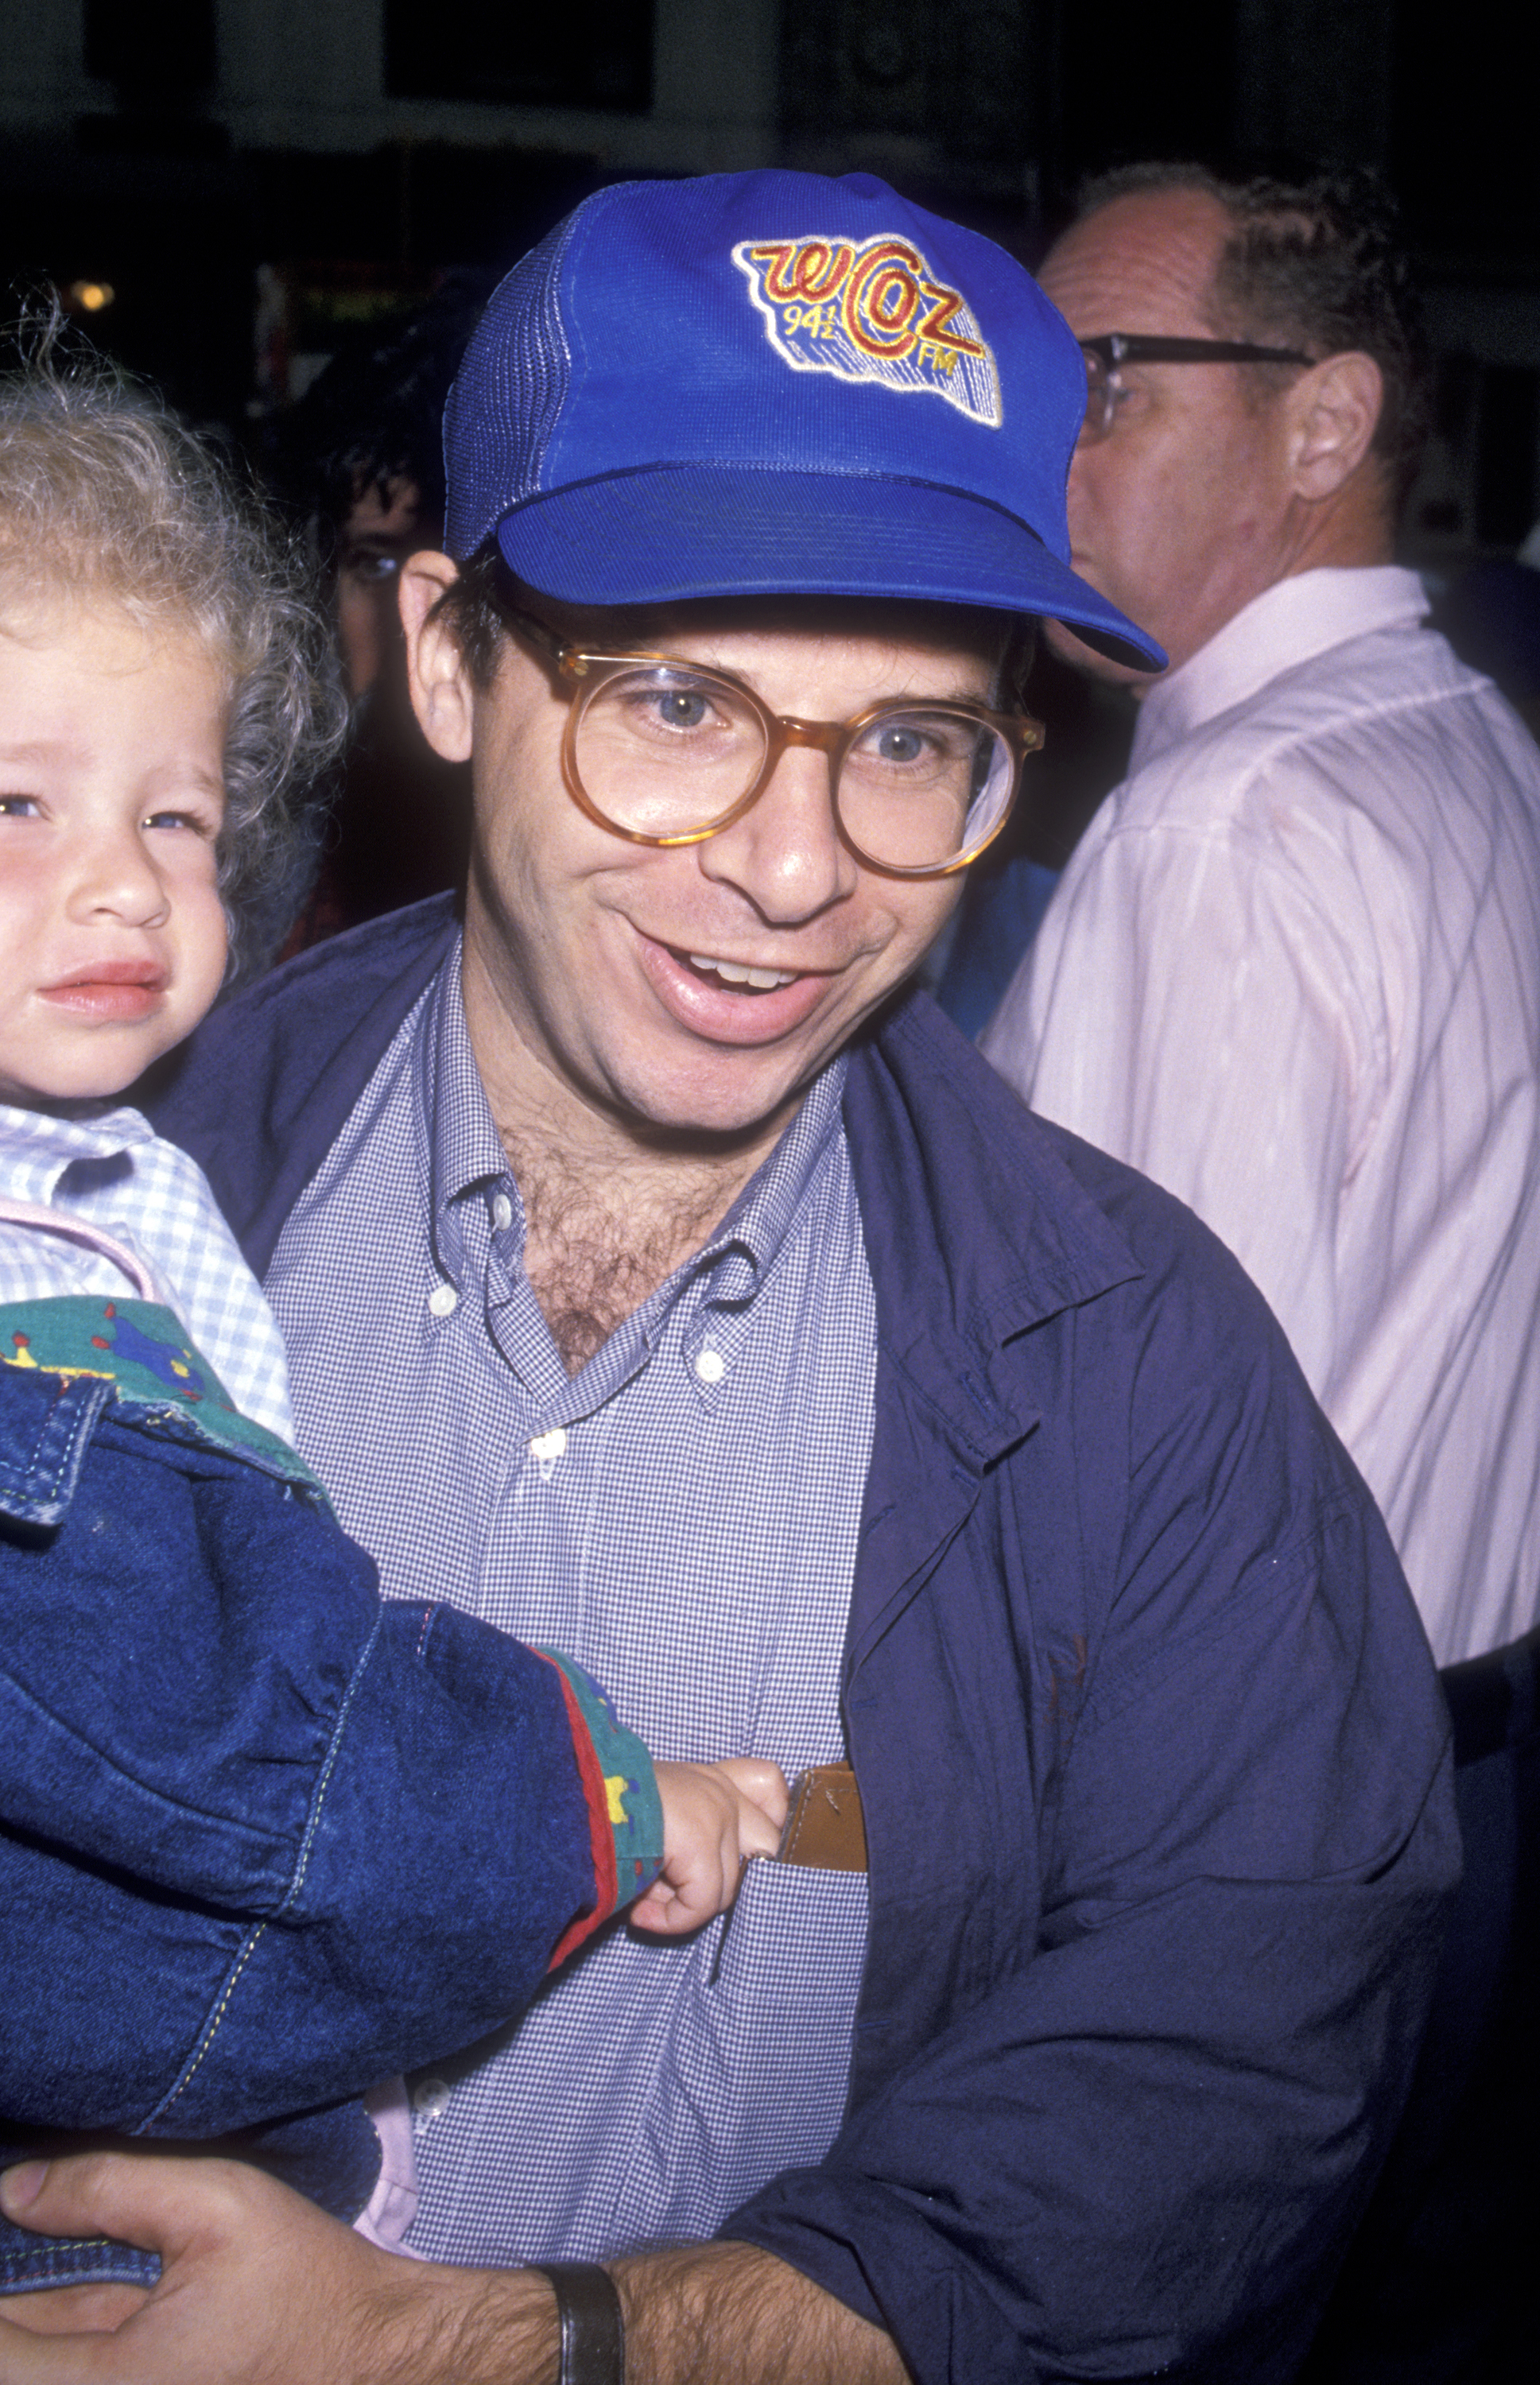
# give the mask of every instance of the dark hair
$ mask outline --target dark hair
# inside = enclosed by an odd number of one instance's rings
[[[420,512],[442,518],[445,495],[441,431],[444,405],[463,353],[498,278],[493,271],[466,268],[448,272],[432,296],[404,325],[398,322],[386,336],[359,340],[344,348],[320,373],[283,423],[279,471],[288,495],[317,524],[336,531],[364,492],[373,487],[384,502],[393,482],[407,480],[418,488]]]
[[[1194,191],[1214,199],[1228,213],[1233,227],[1216,265],[1210,320],[1218,333],[1302,348],[1321,356],[1355,350],[1370,355],[1381,368],[1385,394],[1371,450],[1383,459],[1397,504],[1404,498],[1416,473],[1429,426],[1429,379],[1421,313],[1408,258],[1399,243],[1396,204],[1379,178],[1364,169],[1333,169],[1296,181],[1271,179],[1224,180],[1199,164],[1152,161],[1118,169],[1088,182],[1081,194],[1078,220],[1123,197],[1165,191]],[[1271,377],[1279,368],[1256,367],[1246,369]]]
[[[224,676],[231,698],[224,753],[225,812],[218,847],[219,886],[232,937],[229,979],[251,976],[270,960],[305,893],[323,812],[315,796],[340,745],[345,717],[324,623],[295,543],[260,504],[244,474],[177,419],[153,393],[138,386],[86,349],[66,355],[58,314],[21,325],[19,368],[0,376],[0,603],[6,609],[64,598],[106,601],[148,631],[183,625],[199,638]]]
[[[599,650],[608,645],[621,651],[645,644],[651,610],[634,606],[582,608],[523,586],[508,568],[494,538],[489,538],[459,568],[458,576],[432,608],[434,616],[447,622],[473,685],[483,691],[495,681],[513,615],[527,614],[546,624],[570,645]]]

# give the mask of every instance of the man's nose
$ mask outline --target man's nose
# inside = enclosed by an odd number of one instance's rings
[[[158,926],[169,914],[169,903],[165,883],[136,825],[106,832],[99,830],[83,839],[74,867],[69,906],[71,917],[82,922],[94,918],[112,918],[131,927]]]
[[[739,889],[769,923],[791,925],[812,918],[855,891],[858,867],[838,833],[828,756],[815,748],[793,745],[783,754],[770,782],[748,811],[731,827],[695,848],[704,875]]]

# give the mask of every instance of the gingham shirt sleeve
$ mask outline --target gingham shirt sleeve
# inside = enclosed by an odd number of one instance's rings
[[[11,1198],[74,1215],[125,1243],[140,1257],[239,1409],[291,1443],[294,1437],[283,1342],[260,1287],[239,1251],[200,1169],[184,1152],[157,1137],[138,1112],[124,1108],[93,1119],[67,1119],[0,1106],[0,1184]],[[134,1297],[134,1288],[108,1257],[26,1227],[0,1226],[0,1292],[9,1301],[98,1291],[119,1297]]]
[[[203,1173],[185,1153],[158,1138],[134,1151],[135,1211],[131,1239],[173,1294],[173,1304],[197,1347],[209,1358],[237,1408],[289,1442],[294,1436],[283,1344],[268,1303],[219,1212]]]

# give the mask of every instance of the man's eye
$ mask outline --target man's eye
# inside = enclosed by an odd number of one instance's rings
[[[41,817],[43,808],[37,798],[20,794],[0,794],[0,817],[19,818]]]
[[[706,718],[709,707],[706,697],[697,690],[676,690],[664,693],[656,700],[659,718],[668,727],[678,730],[689,730],[698,727]]]
[[[876,742],[878,758],[890,765],[902,767],[915,764],[926,751],[926,742],[921,732],[914,727],[892,725],[881,730]]]
[[[351,555],[344,561],[343,569],[347,576],[362,581],[378,584],[390,581],[398,575],[402,559],[394,554],[367,551]]]

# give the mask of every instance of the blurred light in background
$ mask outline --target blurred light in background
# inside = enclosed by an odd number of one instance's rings
[[[104,281],[77,281],[69,285],[68,296],[70,305],[87,313],[98,313],[112,305],[116,294],[112,285]]]

